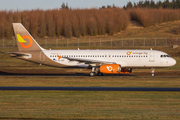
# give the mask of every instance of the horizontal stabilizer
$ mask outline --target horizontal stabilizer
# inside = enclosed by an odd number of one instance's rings
[[[15,52],[9,52],[9,54],[8,52],[9,56],[14,57],[19,57],[26,56],[30,56],[28,54]]]

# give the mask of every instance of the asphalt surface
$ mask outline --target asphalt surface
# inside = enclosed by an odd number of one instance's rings
[[[168,92],[175,91],[180,91],[180,88],[156,88],[140,87],[0,87],[0,90],[24,90],[28,91],[41,90],[39,91],[43,90],[41,91],[45,90],[50,91],[54,90],[63,91],[170,91]]]
[[[27,69],[1,69],[0,72],[0,76],[22,76],[29,77],[29,76],[33,77],[42,76],[40,77],[52,76],[50,77],[57,76],[55,77],[60,76],[69,76],[73,77],[80,76],[90,76],[89,73],[89,72],[84,73],[78,72],[74,72],[60,71],[57,69],[33,69],[35,70],[29,69],[31,70]],[[149,72],[134,72],[130,74],[106,74],[104,75],[105,77],[109,76],[111,77],[115,76],[128,77],[152,77],[151,74],[150,70]],[[173,78],[180,78],[180,76],[179,71],[169,71],[167,72],[165,71],[155,72],[156,77],[162,77],[166,78],[164,77]]]

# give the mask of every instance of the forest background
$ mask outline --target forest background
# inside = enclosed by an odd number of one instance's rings
[[[139,1],[138,3],[134,3],[128,2],[127,5],[122,8],[120,8],[114,5],[113,6],[107,5],[100,8],[82,9],[73,9],[69,8],[67,4],[62,3],[61,8],[57,9],[45,10],[38,9],[34,10],[15,11],[9,10],[11,11],[5,11],[7,10],[0,11],[0,38],[13,38],[14,34],[13,32],[12,23],[22,23],[25,27],[32,35],[33,37],[37,38],[37,37],[41,38],[50,37],[59,37],[61,36],[69,38],[74,37],[88,36],[105,35],[113,35],[124,30],[129,26],[130,20],[135,20],[141,24],[145,27],[154,26],[157,24],[165,22],[174,21],[180,20],[180,0],[173,0],[170,3],[169,0],[166,0],[163,2],[160,1],[156,3],[152,0],[151,1],[145,0],[147,1]]]

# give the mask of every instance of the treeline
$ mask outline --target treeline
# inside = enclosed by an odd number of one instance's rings
[[[5,37],[10,38],[13,36],[13,32],[12,23],[22,23],[29,32],[35,37],[39,37],[44,38],[45,36],[52,37],[60,37],[58,36],[73,37],[71,36],[77,37],[91,35],[89,36],[103,35],[107,34],[111,35],[127,28],[128,25],[130,20],[129,14],[123,9],[118,8],[115,8],[111,9],[78,9],[74,10],[68,9],[60,9],[46,10],[42,10],[36,9],[38,10],[24,11],[14,11],[16,12],[10,11],[1,11],[0,14],[0,38]]]
[[[90,36],[103,35],[107,34],[112,35],[126,29],[130,22],[130,20],[135,20],[141,23],[144,27],[148,27],[156,24],[165,22],[172,21],[180,20],[180,9],[166,9],[158,8],[160,9],[140,8],[134,8],[125,10],[118,8],[114,6],[113,8],[99,9],[74,9],[76,10],[68,9],[41,10],[38,9],[29,11],[28,10],[22,11],[0,11],[0,38],[12,38],[14,33],[13,32],[12,23],[22,23],[29,32],[35,37],[45,38],[45,36],[50,37],[57,37],[62,36],[70,38],[71,37]]]
[[[171,9],[176,9],[180,8],[180,0],[172,0],[171,2],[168,0],[164,0],[164,2],[159,1],[155,3],[153,0],[146,0],[144,1],[140,1],[136,3],[135,2],[133,3],[129,1],[126,6],[122,7],[125,9],[134,8],[163,8],[168,9],[166,8]]]
[[[153,26],[160,23],[172,21],[180,20],[180,10],[178,9],[179,10],[173,9],[156,9],[140,8],[132,8],[134,9],[130,9],[126,10],[128,11],[130,15],[132,20],[135,20],[139,22],[145,27]]]

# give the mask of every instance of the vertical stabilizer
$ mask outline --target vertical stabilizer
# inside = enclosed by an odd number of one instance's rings
[[[42,49],[36,41],[25,28],[21,23],[13,23],[13,27],[17,43],[19,51],[35,51],[42,50],[43,48]]]

